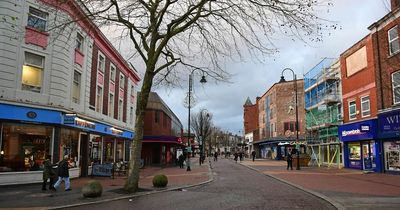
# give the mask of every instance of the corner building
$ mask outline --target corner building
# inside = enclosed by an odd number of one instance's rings
[[[0,146],[0,185],[42,182],[43,161],[47,155],[52,155],[52,162],[56,163],[65,155],[69,156],[71,166],[70,173],[71,177],[88,176],[91,172],[91,165],[109,163],[121,160],[129,160],[129,148],[134,135],[136,100],[136,87],[140,79],[134,69],[132,69],[96,26],[88,20],[78,21],[62,27],[54,27],[60,24],[59,20],[68,21],[84,16],[85,12],[77,1],[55,1],[45,0],[9,1],[0,1],[0,15],[6,19],[0,26]]]

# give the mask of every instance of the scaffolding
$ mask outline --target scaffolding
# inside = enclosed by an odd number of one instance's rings
[[[306,118],[306,138],[311,157],[311,165],[317,166],[326,165],[329,167],[333,166],[342,167],[342,147],[338,138],[338,125],[342,123],[342,114],[340,74],[340,64],[338,60],[325,58],[318,64],[304,75],[305,100]]]

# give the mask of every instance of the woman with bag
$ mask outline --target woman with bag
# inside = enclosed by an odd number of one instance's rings
[[[43,163],[44,167],[43,172],[43,179],[42,190],[45,191],[47,190],[46,186],[47,184],[47,180],[50,179],[49,185],[49,189],[51,190],[55,190],[54,189],[53,183],[54,185],[55,172],[53,168],[52,169],[51,159],[51,155],[46,155],[46,158]]]

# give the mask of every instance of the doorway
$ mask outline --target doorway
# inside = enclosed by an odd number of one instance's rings
[[[81,168],[80,169],[81,173],[80,176],[83,177],[87,177],[88,175],[88,170],[89,166],[88,162],[89,158],[89,147],[88,134],[84,133],[81,133],[80,136],[80,164],[79,164]]]
[[[367,141],[362,143],[362,155],[363,169],[366,170],[372,170],[376,169],[376,165],[375,161],[376,157],[375,150],[375,141]]]

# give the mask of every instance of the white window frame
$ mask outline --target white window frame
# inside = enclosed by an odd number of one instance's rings
[[[130,95],[133,96],[135,96],[135,92],[134,92],[135,90],[135,86],[133,85],[131,85],[131,89],[130,93],[131,91]]]
[[[46,31],[47,27],[48,20],[48,13],[31,6],[28,9],[28,15],[27,26],[28,26],[40,31]],[[45,22],[44,27],[44,28],[39,27],[34,25],[30,25],[29,23],[30,21],[28,20],[32,17],[38,19]],[[38,13],[42,13],[43,16],[38,15],[33,13],[32,10],[36,10]]]
[[[76,44],[75,48],[81,52],[82,53],[83,53],[84,39],[83,35],[81,33],[77,32],[76,35]]]
[[[24,53],[24,65],[22,66],[27,66],[39,69],[41,70],[40,78],[41,76],[41,83],[39,87],[35,87],[24,83],[23,78],[23,69],[21,69],[21,89],[23,90],[40,93],[42,91],[43,83],[45,61],[45,57],[37,54],[26,51]],[[27,54],[31,54],[35,56],[41,57],[42,59],[41,65],[34,64],[30,63],[28,63],[26,59],[27,55]]]
[[[133,118],[134,112],[134,111],[133,107],[130,107],[130,124],[133,125],[133,121],[134,119],[133,120],[134,116]]]
[[[110,80],[113,82],[115,82],[116,70],[116,68],[114,64],[112,63],[110,63],[110,73],[109,77],[110,75]]]
[[[394,80],[394,76],[395,74],[399,74],[399,79],[400,77],[400,71],[395,71],[397,72],[392,73],[391,78],[392,76],[392,86],[393,100],[393,104],[398,104],[400,103],[400,80],[397,82],[397,86]],[[396,101],[396,93],[398,93],[399,95],[397,98],[399,99],[398,101]],[[399,91],[396,91],[396,89],[399,89]]]
[[[353,120],[357,119],[357,112],[356,101],[354,100],[352,100],[348,102],[348,106],[349,110],[348,108],[349,116],[349,120]],[[354,105],[355,110],[353,115],[352,116],[351,109],[351,108],[353,105],[350,104],[353,103],[354,101]],[[352,117],[353,116],[355,117]]]
[[[388,30],[388,43],[389,55],[393,55],[399,52],[400,51],[400,47],[399,38],[398,29],[397,25]],[[397,43],[398,49],[395,51],[391,51],[393,50],[392,47],[392,43],[396,41]],[[390,37],[390,33],[392,30],[396,30],[396,35],[398,36],[394,37]]]
[[[97,68],[98,70],[99,71],[103,73],[104,73],[106,60],[105,56],[99,51],[98,56]],[[103,63],[101,63],[101,59],[99,58],[103,58]]]
[[[120,73],[119,88],[124,89],[125,83],[125,75],[121,73]]]
[[[109,97],[108,112],[108,116],[111,116],[109,117],[114,118],[115,99],[115,95],[113,93],[109,93]],[[111,95],[112,97],[112,102],[111,99]]]
[[[361,97],[361,113],[362,117],[369,117],[371,115],[370,108],[370,98],[368,94],[367,96],[365,96]],[[363,108],[363,104],[365,103],[368,102],[368,109],[364,110]],[[368,98],[368,100],[364,100],[367,98]]]
[[[103,102],[102,104],[103,100],[104,90],[102,86],[98,85],[96,87],[96,100],[95,111],[101,113],[103,113]],[[99,88],[101,88],[100,99],[99,96]]]
[[[118,102],[118,119],[119,121],[123,121],[123,108],[124,104],[123,99],[119,99]]]
[[[80,104],[80,99],[81,93],[80,95],[82,80],[82,73],[80,71],[74,70],[73,75],[73,88],[76,83],[78,87],[78,96],[77,100],[74,96],[74,89],[72,89],[72,101],[77,104]],[[75,73],[78,73],[79,75],[79,79],[81,80],[77,81],[75,79]]]

